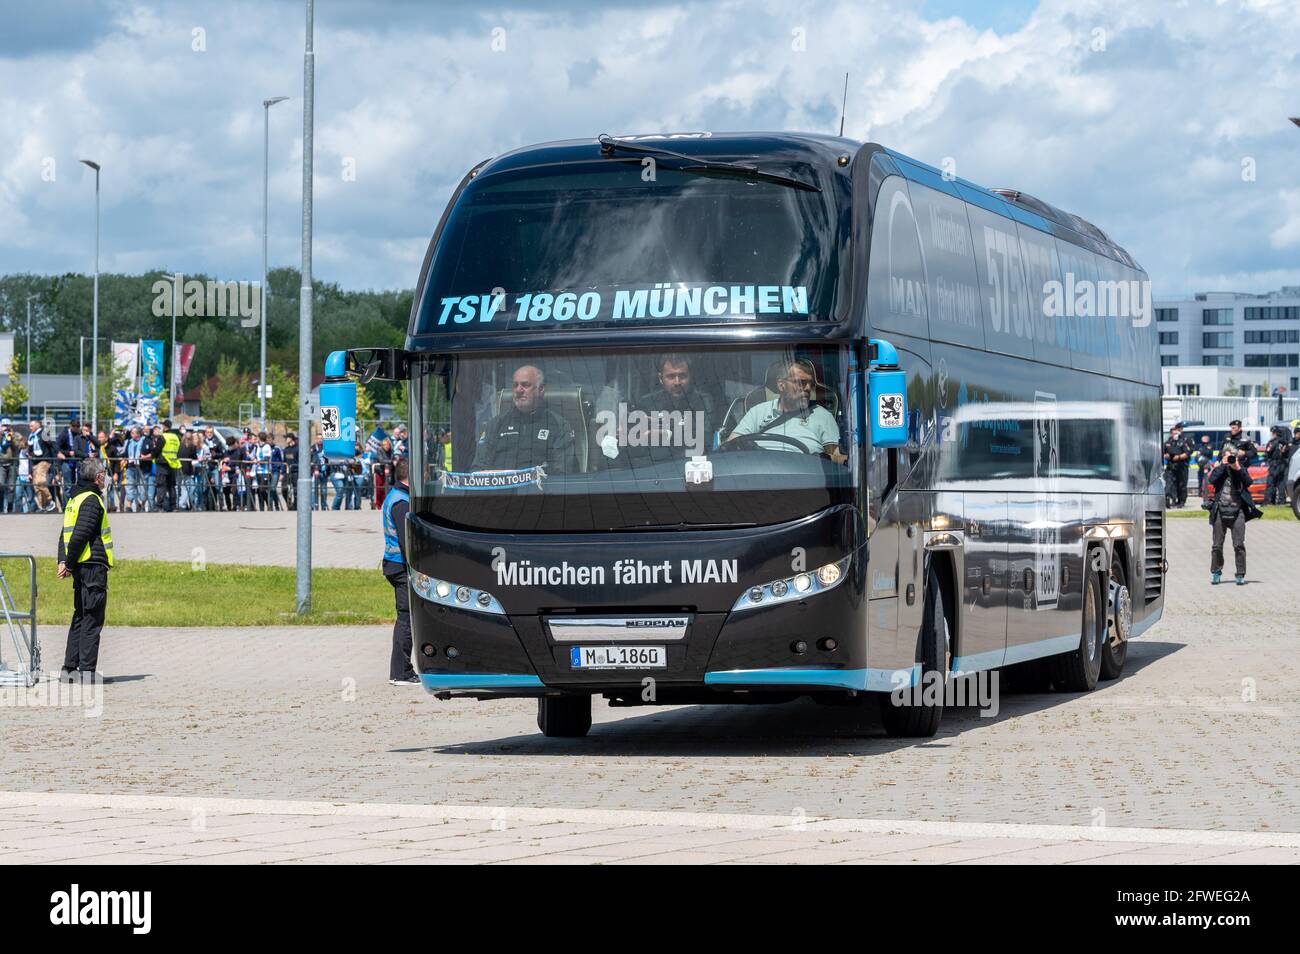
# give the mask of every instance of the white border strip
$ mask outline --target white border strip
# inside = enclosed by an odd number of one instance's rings
[[[330,816],[403,818],[442,821],[456,820],[511,821],[536,824],[576,823],[614,827],[663,826],[717,830],[787,830],[813,832],[907,834],[956,839],[983,838],[1015,838],[1047,841],[1135,843],[1252,848],[1300,848],[1300,833],[1152,828],[1115,828],[1061,825],[808,817],[774,815],[522,807],[483,805],[415,805],[146,795],[0,792],[0,808],[146,810],[204,810],[209,814]]]

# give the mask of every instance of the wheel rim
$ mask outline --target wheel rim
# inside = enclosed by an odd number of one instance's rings
[[[1097,656],[1097,621],[1095,585],[1090,585],[1087,590],[1086,605],[1086,618],[1085,622],[1087,639],[1087,657],[1090,663],[1095,661]]]

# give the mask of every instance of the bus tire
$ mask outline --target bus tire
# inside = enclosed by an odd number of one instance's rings
[[[1114,680],[1122,674],[1127,655],[1128,638],[1132,615],[1131,594],[1127,586],[1127,579],[1120,553],[1117,549],[1112,557],[1108,585],[1106,632],[1102,650],[1099,676],[1100,680]]]
[[[577,738],[586,736],[592,724],[590,695],[567,695],[563,696],[543,696],[538,698],[537,724],[540,731],[547,737]]]
[[[926,599],[921,628],[921,680],[910,696],[906,690],[880,695],[881,719],[887,734],[892,737],[928,738],[936,733],[943,714],[943,691],[935,701],[934,680],[942,679],[941,686],[946,689],[951,667],[951,635],[944,609],[943,598],[936,571],[932,566],[926,575]]]
[[[1300,481],[1297,481],[1292,490],[1291,507],[1296,518],[1300,521]]]
[[[1050,658],[1053,683],[1058,690],[1072,692],[1086,692],[1095,688],[1099,677],[1106,632],[1104,602],[1100,573],[1090,571],[1086,573],[1079,648]]]

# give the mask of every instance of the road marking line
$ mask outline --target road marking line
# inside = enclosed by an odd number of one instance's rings
[[[0,792],[0,808],[150,810],[204,811],[211,814],[332,816],[402,818],[444,821],[456,820],[509,821],[546,824],[563,822],[611,826],[662,826],[717,830],[752,830],[827,833],[908,834],[958,839],[1015,838],[1049,841],[1082,841],[1262,848],[1267,847],[1300,848],[1300,833],[1154,828],[1115,828],[1062,825],[839,818],[808,816],[743,814],[476,805],[423,805],[112,794]]]

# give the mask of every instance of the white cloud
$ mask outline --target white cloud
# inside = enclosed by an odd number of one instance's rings
[[[1284,119],[1294,112],[1300,30],[1297,0],[1131,4],[1125,0],[1045,0],[1016,31],[997,33],[952,16],[928,21],[912,3],[813,2],[793,10],[778,0],[714,4],[553,5],[545,12],[371,4],[365,18],[319,4],[316,19],[316,274],[349,287],[413,286],[429,235],[454,185],[474,162],[527,143],[564,138],[681,129],[837,129],[844,71],[851,72],[847,134],[869,137],[934,164],[952,155],[962,175],[987,185],[1013,185],[1095,221],[1144,262],[1159,292],[1230,276],[1241,290],[1263,290],[1283,276],[1296,283],[1295,247],[1300,240],[1300,133]],[[299,4],[148,1],[113,4],[117,23],[76,48],[0,56],[0,255],[6,270],[84,268],[93,187],[75,160],[88,155],[104,163],[104,263],[110,269],[162,268],[240,277],[260,269],[262,98],[291,95],[271,112],[271,262],[299,263],[302,21]],[[41,181],[41,157],[58,160],[57,182]],[[1241,160],[1255,159],[1257,180],[1241,182]],[[190,49],[195,26],[206,30],[207,52]],[[506,50],[492,52],[492,28],[505,28]],[[340,175],[344,157],[355,161],[355,182]],[[805,50],[791,48],[794,29],[804,29]]]

